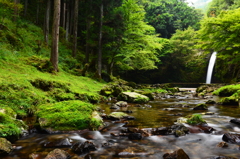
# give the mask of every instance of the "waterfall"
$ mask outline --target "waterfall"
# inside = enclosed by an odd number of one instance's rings
[[[210,84],[211,83],[211,79],[214,66],[216,60],[216,56],[217,52],[213,52],[210,59],[208,67],[206,80],[206,84]]]

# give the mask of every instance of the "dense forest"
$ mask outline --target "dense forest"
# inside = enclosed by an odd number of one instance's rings
[[[0,43],[1,47],[0,56],[2,60],[9,59],[10,54],[15,54],[11,56],[25,57],[30,56],[49,57],[50,65],[46,66],[53,71],[59,71],[59,67],[76,75],[86,76],[98,79],[110,80],[112,76],[117,76],[127,80],[139,83],[187,82],[205,82],[205,77],[208,61],[211,54],[214,51],[218,52],[217,62],[214,73],[214,82],[235,82],[239,80],[240,72],[240,67],[239,63],[240,57],[238,52],[240,44],[238,37],[240,27],[238,26],[240,13],[239,7],[240,3],[236,0],[213,0],[209,5],[208,9],[205,13],[200,10],[196,9],[183,0],[112,0],[108,1],[102,0],[93,1],[63,0],[16,0],[12,1],[8,0],[1,0],[0,13]],[[42,36],[40,33],[33,39],[28,39],[28,33],[24,33],[30,31],[33,24],[39,26],[42,31]],[[23,32],[23,28],[27,28]]]

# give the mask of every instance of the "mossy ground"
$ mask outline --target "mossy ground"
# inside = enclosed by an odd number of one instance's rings
[[[0,107],[10,107],[16,112],[19,117],[22,117],[33,114],[37,107],[41,104],[48,103],[52,103],[67,100],[73,100],[77,99],[86,101],[91,102],[96,102],[100,101],[101,96],[99,96],[98,92],[104,84],[86,77],[75,76],[71,74],[61,71],[54,74],[46,72],[42,72],[33,66],[27,65],[22,62],[16,63],[0,60]]]
[[[76,67],[81,70],[81,66],[77,65],[79,63],[80,57],[76,59],[71,57],[71,50],[67,47],[66,42],[60,39],[59,48],[59,72],[53,72],[49,60],[51,49],[43,40],[43,33],[41,28],[36,26],[30,22],[20,19],[16,23],[6,17],[1,23],[0,36],[0,108],[13,110],[13,114],[19,119],[28,116],[35,115],[36,110],[38,110],[39,106],[45,104],[50,104],[64,101],[79,100],[87,102],[91,108],[91,103],[98,103],[103,97],[99,95],[99,91],[103,87],[104,83],[92,79],[87,77],[79,76],[80,72],[76,71]],[[0,135],[4,137],[14,134],[18,136],[21,133],[18,125],[16,125],[15,120],[10,120],[12,115],[11,114],[7,115],[2,113],[1,116]],[[93,118],[91,125],[98,124]],[[51,36],[50,38],[50,44],[51,42]],[[9,121],[6,123],[3,121]]]

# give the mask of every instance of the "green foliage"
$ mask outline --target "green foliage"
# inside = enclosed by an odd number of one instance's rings
[[[202,115],[200,114],[193,114],[192,116],[188,117],[187,122],[189,124],[194,125],[205,124],[206,122],[202,117]]]
[[[240,59],[240,55],[239,51],[240,43],[238,36],[238,34],[240,31],[240,9],[233,10],[220,12],[222,13],[218,17],[205,18],[202,22],[201,26],[201,30],[199,31],[199,35],[202,41],[199,46],[203,49],[208,51],[213,50],[218,52],[217,59],[216,68],[221,71],[217,71],[217,75],[222,81],[229,82],[239,81],[238,80],[240,72],[240,67],[239,63]]]
[[[186,29],[190,26],[191,26],[195,29],[199,29],[199,22],[202,17],[203,17],[202,13],[198,10],[196,10],[188,5],[184,1],[174,0],[157,0],[159,1],[149,2],[147,3],[145,8],[146,12],[147,12],[146,17],[147,22],[152,25],[161,36],[165,38],[169,38],[174,34],[177,29],[182,30]]]
[[[53,128],[56,130],[77,130],[89,128],[91,122],[92,127],[94,125],[96,126],[100,124],[95,121],[96,120],[91,120],[91,116],[93,112],[96,108],[94,105],[77,100],[74,100],[70,101],[65,101],[52,104],[46,104],[39,106],[37,113],[37,116],[46,120],[41,126],[44,127],[48,127]]]
[[[124,31],[122,39],[122,44],[119,49],[121,51],[116,55],[117,59],[116,63],[121,69],[126,70],[146,70],[156,68],[155,63],[159,61],[157,57],[158,51],[163,47],[160,43],[160,39],[156,36],[154,32],[154,28],[143,21],[145,13],[143,6],[139,5],[136,0],[125,0],[122,5],[119,9],[122,13],[124,25]]]
[[[236,9],[240,7],[240,1],[238,0],[212,0],[207,11],[207,16],[211,17],[215,17],[221,14],[221,11],[230,10]]]

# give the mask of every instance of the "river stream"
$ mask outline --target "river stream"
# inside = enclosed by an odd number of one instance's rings
[[[138,159],[161,159],[166,152],[170,153],[180,148],[182,148],[191,159],[212,159],[218,156],[228,156],[238,158],[240,158],[240,150],[238,145],[231,144],[226,148],[217,147],[218,143],[222,142],[223,133],[230,132],[240,133],[240,127],[229,122],[232,118],[240,118],[240,108],[237,106],[225,106],[214,104],[208,104],[208,110],[193,110],[194,106],[200,103],[205,103],[208,99],[204,99],[195,97],[190,94],[185,95],[177,96],[167,96],[150,102],[146,105],[138,106],[135,104],[129,104],[127,108],[122,108],[118,111],[131,111],[133,112],[128,114],[135,117],[136,119],[123,122],[106,120],[106,127],[100,131],[85,131],[77,133],[61,134],[47,134],[33,133],[13,143],[15,149],[11,154],[1,158],[6,159],[28,159],[30,154],[35,155],[35,159],[43,159],[49,152],[58,147],[50,144],[57,140],[65,139],[66,145],[62,144],[60,148],[67,151],[73,158],[112,159],[129,158]],[[130,140],[125,136],[114,136],[110,133],[116,134],[120,132],[120,130],[128,128],[154,128],[170,126],[176,122],[177,118],[196,113],[203,113],[206,112],[211,112],[215,114],[211,115],[203,115],[204,120],[205,119],[209,126],[215,129],[212,133],[190,133],[184,136],[176,137],[173,135],[155,135],[147,137],[144,137],[140,140]],[[87,139],[97,145],[98,149],[86,154],[75,154],[71,151],[70,144],[80,141],[85,142]],[[101,104],[100,107],[108,114],[113,111],[117,111],[111,109],[109,104]],[[219,101],[219,97],[213,97],[211,100]],[[174,105],[178,105],[181,104],[181,107],[173,107]]]

